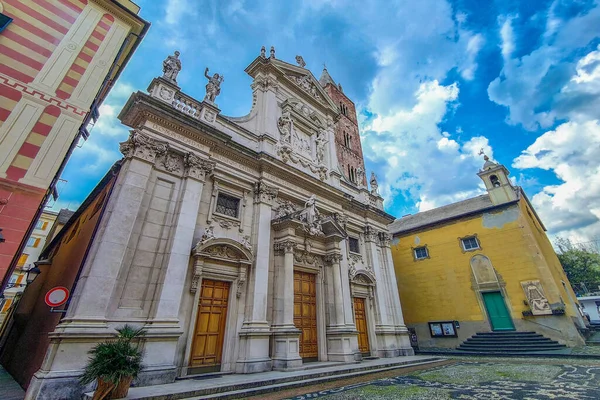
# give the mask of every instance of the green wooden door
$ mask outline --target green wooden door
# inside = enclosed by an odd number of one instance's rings
[[[483,298],[493,331],[513,330],[515,329],[511,318],[501,293],[498,291],[496,292],[486,292],[482,293]]]

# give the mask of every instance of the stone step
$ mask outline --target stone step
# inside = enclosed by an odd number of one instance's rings
[[[193,398],[202,399],[223,399],[244,398],[256,394],[271,392],[280,388],[291,388],[377,372],[420,365],[426,365],[435,364],[446,359],[435,356],[406,356],[402,357],[366,361],[358,364],[353,363],[342,366],[330,366],[321,368],[290,372],[272,371],[261,373],[240,375],[236,374],[224,375],[218,378],[197,380],[193,379],[182,380],[169,384],[130,388],[129,393],[126,399],[147,400],[172,400]],[[83,398],[87,400],[92,400],[93,392],[85,394]]]
[[[306,387],[326,383],[332,381],[345,379],[362,376],[368,374],[382,372],[396,369],[400,369],[417,366],[428,365],[432,367],[436,366],[440,361],[434,361],[432,362],[423,362],[397,367],[390,367],[374,370],[364,372],[362,371],[331,376],[322,377],[318,378],[314,378],[280,384],[270,385],[261,387],[244,389],[221,393],[197,397],[186,398],[186,400],[224,400],[243,399],[252,396],[302,387]]]
[[[514,342],[516,341],[526,343],[542,342],[553,341],[553,340],[548,338],[542,337],[520,338],[488,338],[472,337],[465,340],[471,342],[488,342],[501,343]]]
[[[498,347],[486,346],[468,346],[460,345],[456,350],[465,351],[478,351],[487,352],[485,351],[494,352],[508,351],[510,352],[535,351],[558,350],[565,348],[566,346],[562,345],[542,346],[518,346],[518,345]]]

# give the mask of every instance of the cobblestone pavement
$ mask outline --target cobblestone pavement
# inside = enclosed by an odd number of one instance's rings
[[[304,393],[287,394],[289,400],[304,400],[322,398],[327,400],[388,399],[427,400],[450,399],[491,399],[495,400],[512,399],[562,399],[585,400],[600,399],[600,362],[575,359],[483,359],[456,358],[455,363],[426,370],[413,372],[403,375],[386,377],[363,382],[348,383],[334,388],[305,388]],[[286,394],[282,393],[280,398],[285,398]]]

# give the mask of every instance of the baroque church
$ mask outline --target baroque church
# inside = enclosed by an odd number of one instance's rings
[[[403,317],[390,248],[388,225],[395,219],[384,211],[375,176],[366,177],[355,107],[325,68],[317,81],[299,55],[294,65],[276,58],[274,47],[268,54],[264,48],[245,70],[252,78],[252,109],[243,117],[225,117],[217,106],[218,96],[228,96],[222,75],[206,73],[206,96],[201,102],[183,93],[176,81],[181,65],[177,52],[163,62],[164,75],[151,81],[147,93],[133,93],[118,117],[132,131],[120,148],[123,155],[113,186],[106,193],[105,204],[74,285],[68,311],[55,328],[42,366],[31,382],[36,392],[51,393],[62,385],[73,384],[86,362],[85,352],[126,323],[146,328],[144,369],[139,385],[171,382],[177,377],[215,371],[242,373],[296,369],[311,361],[357,362],[364,357],[393,357],[413,354]],[[47,262],[52,264],[52,249]]]

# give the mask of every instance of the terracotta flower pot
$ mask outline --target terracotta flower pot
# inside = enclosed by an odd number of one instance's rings
[[[127,377],[123,377],[112,391],[110,395],[109,399],[120,399],[126,397],[128,393],[129,388],[133,379],[133,377],[129,376]]]
[[[97,379],[98,382],[96,390],[94,391],[93,400],[100,400],[107,399],[113,389],[114,389],[115,385],[109,382],[104,381],[101,377]]]

